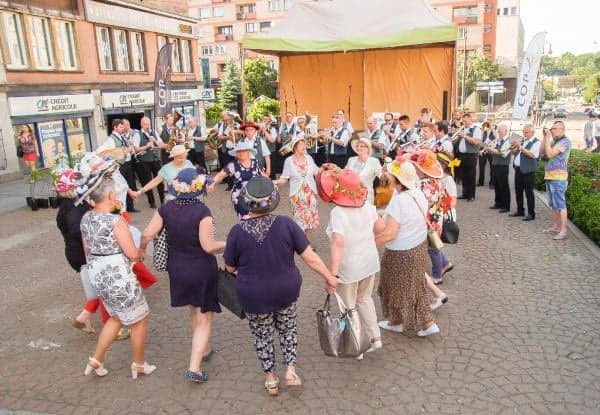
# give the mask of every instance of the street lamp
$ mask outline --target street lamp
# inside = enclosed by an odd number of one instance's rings
[[[466,99],[466,82],[467,60],[467,27],[466,24],[463,28],[463,38],[464,42],[463,59],[462,83],[461,94],[461,108],[464,108]]]

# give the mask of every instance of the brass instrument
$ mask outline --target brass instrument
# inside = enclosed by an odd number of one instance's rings
[[[452,135],[452,137],[450,138],[453,143],[455,139],[456,139],[461,132],[465,130],[465,128],[466,127],[462,126]]]
[[[279,153],[284,157],[290,154],[293,150],[291,141],[290,141],[284,145],[279,149]]]
[[[217,128],[212,128],[209,132],[206,140],[207,144],[211,149],[216,150],[220,149],[223,145],[222,141],[218,139],[218,132]]]

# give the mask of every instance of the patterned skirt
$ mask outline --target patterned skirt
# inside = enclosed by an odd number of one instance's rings
[[[318,203],[316,194],[312,191],[309,185],[305,183],[297,193],[290,198],[293,216],[295,221],[303,230],[319,228]]]
[[[381,261],[380,281],[378,291],[381,301],[383,315],[387,317],[389,321],[399,322],[404,325],[404,330],[421,330],[424,323],[434,321],[428,301],[425,275],[428,256],[428,243],[426,239],[423,243],[412,249],[397,251],[385,249]]]
[[[149,307],[146,300],[139,282],[132,270],[132,264],[122,253],[108,256],[90,256],[88,267],[90,282],[110,315],[118,318],[123,325],[131,325],[137,323],[149,314]]]

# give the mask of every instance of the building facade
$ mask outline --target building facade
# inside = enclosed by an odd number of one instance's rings
[[[203,31],[200,43],[200,52],[203,71],[208,72],[209,76],[205,75],[205,83],[216,87],[224,71],[225,64],[232,58],[235,62],[240,62],[241,56],[241,44],[243,35],[268,31],[273,27],[283,18],[285,13],[293,4],[293,0],[188,0],[189,16],[200,19]],[[276,57],[268,55],[263,56],[276,67],[278,61]],[[255,58],[262,55],[248,52],[247,58]]]
[[[497,33],[498,37],[497,44],[497,62],[500,66],[504,75],[509,78],[516,78],[518,73],[519,66],[524,55],[524,27],[520,15],[520,0],[498,0],[497,16],[498,28]]]
[[[125,117],[136,129],[142,116],[153,116],[153,88],[156,57],[160,48],[168,41],[173,43],[173,104],[188,114],[200,112],[202,90],[198,88],[200,77],[198,45],[197,39],[200,32],[197,19],[175,14],[120,0],[75,0],[67,1],[35,0],[0,0],[0,136],[2,143],[0,158],[0,175],[12,175],[25,171],[16,155],[17,136],[24,125],[29,125],[36,139],[40,151],[39,166],[52,167],[60,155],[72,156],[94,149],[106,139],[112,119]]]

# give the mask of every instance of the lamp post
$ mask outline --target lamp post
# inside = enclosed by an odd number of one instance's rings
[[[461,103],[461,108],[465,109],[464,108],[466,99],[466,82],[467,60],[467,27],[465,24],[463,32],[464,47],[463,52],[463,69],[462,74]]]

